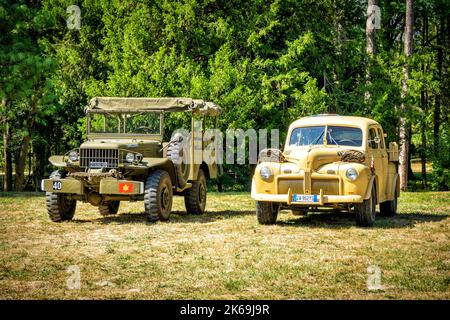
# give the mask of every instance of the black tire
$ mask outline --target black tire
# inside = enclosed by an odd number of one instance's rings
[[[278,210],[279,206],[277,204],[270,202],[260,201],[256,201],[256,211],[257,219],[259,223],[264,225],[273,224],[276,222],[278,214]]]
[[[145,211],[146,217],[149,222],[155,222],[159,220],[163,221],[168,220],[171,211],[173,199],[173,194],[171,178],[167,172],[163,170],[157,170],[152,172],[147,179],[145,186],[144,199]]]
[[[120,201],[109,201],[109,202],[99,205],[98,209],[100,214],[103,216],[112,215],[117,214],[119,209],[120,203]]]
[[[397,191],[395,191],[394,198],[393,200],[380,203],[380,215],[389,217],[390,216],[395,216],[397,212],[397,207],[398,203],[397,198],[398,198],[397,193]]]
[[[376,196],[375,187],[372,186],[371,194],[370,198],[365,200],[361,203],[357,203],[354,205],[356,224],[363,227],[369,227],[373,226],[376,216]]]
[[[179,141],[172,142],[168,147],[167,152],[167,158],[174,164],[178,182],[179,187],[182,188],[186,185],[189,177],[189,166],[187,165],[187,161],[186,157],[184,153],[182,142],[182,135],[175,135],[174,140],[178,137]]]
[[[192,187],[188,189],[184,192],[184,200],[187,213],[197,215],[203,214],[205,211],[207,196],[207,185],[205,175],[202,169],[199,169],[198,175],[198,179],[192,182]]]
[[[68,199],[67,194],[50,192],[46,192],[46,204],[47,212],[50,218],[53,222],[57,222],[68,221],[72,220],[76,209],[76,200]],[[63,170],[54,171],[50,176],[50,179],[54,179],[56,180],[64,178],[66,174]]]

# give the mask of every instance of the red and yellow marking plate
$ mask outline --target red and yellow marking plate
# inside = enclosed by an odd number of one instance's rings
[[[133,193],[133,183],[124,182],[120,182],[118,185],[118,189],[120,193]]]
[[[139,181],[124,180],[120,180],[112,179],[107,178],[100,181],[100,185],[99,192],[101,194],[112,194],[131,195],[142,194],[144,191],[144,183]]]

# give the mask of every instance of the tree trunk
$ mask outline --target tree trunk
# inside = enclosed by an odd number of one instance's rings
[[[371,82],[371,72],[370,72],[372,65],[372,58],[376,55],[377,51],[376,46],[376,29],[377,25],[376,22],[377,16],[377,12],[374,6],[378,6],[378,0],[368,0],[367,16],[366,27],[366,52],[368,56],[368,63],[366,69],[366,86],[370,88]],[[364,96],[366,104],[370,100],[371,94],[367,88]]]
[[[27,134],[23,139],[17,160],[16,165],[16,172],[14,184],[14,189],[17,191],[22,191],[24,187],[24,175],[26,164],[28,157],[28,152],[34,125],[34,122],[37,105],[37,99],[32,97],[31,102],[31,109],[26,121],[27,127]]]
[[[421,101],[422,109],[424,116],[422,117],[421,124],[421,149],[420,147],[421,153],[420,151],[421,157],[421,168],[422,184],[422,188],[426,188],[427,187],[426,164],[426,150],[427,146],[426,135],[426,116],[428,100],[428,95],[426,91],[426,89],[422,89],[421,94]],[[423,65],[422,69],[424,73],[425,71],[425,66]]]
[[[23,139],[23,140],[19,153],[16,164],[16,171],[14,187],[15,191],[22,191],[24,187],[24,175],[26,163],[28,156],[28,150],[31,138],[30,134],[28,133]]]
[[[8,122],[6,122],[5,126],[5,130],[3,134],[3,140],[4,164],[5,162],[4,169],[4,191],[12,191],[12,157],[9,145],[10,145],[11,134],[11,130],[10,126]]]
[[[437,62],[438,80],[441,85],[439,89],[438,93],[435,98],[434,110],[433,115],[433,131],[434,145],[433,147],[434,155],[437,156],[439,152],[440,136],[440,128],[441,106],[442,88],[442,84],[443,80],[442,78],[443,56],[443,43],[442,38],[445,32],[443,15],[441,15],[440,22],[440,30],[437,30],[438,35],[437,36]]]
[[[371,57],[376,55],[377,53],[376,44],[376,40],[375,36],[376,30],[377,24],[376,26],[376,21],[378,18],[376,15],[377,13],[374,6],[378,6],[378,0],[368,0],[367,20],[366,23],[366,50],[367,54]]]
[[[412,181],[418,180],[415,175],[412,169],[411,161],[413,154],[416,150],[415,146],[411,144],[411,139],[409,139],[408,144],[408,163],[407,161],[408,167],[408,181],[414,180]],[[411,121],[408,121],[407,128],[407,135],[408,137],[412,137],[412,125]]]
[[[421,155],[421,166],[422,184],[422,188],[426,188],[427,186],[426,164],[426,146],[427,146],[425,130],[425,126],[423,125],[421,129],[421,138],[422,142]]]
[[[406,0],[406,12],[404,40],[404,46],[405,64],[403,70],[402,92],[401,95],[403,101],[400,108],[400,146],[399,165],[400,185],[401,191],[406,191],[408,183],[409,148],[410,138],[407,131],[408,121],[409,123],[408,115],[409,109],[405,102],[408,92],[408,85],[407,83],[410,77],[409,59],[412,54],[413,32],[413,0]]]
[[[421,89],[421,107],[423,115],[421,119],[421,153],[420,151],[421,159],[421,169],[422,187],[424,190],[427,186],[426,161],[427,159],[427,141],[426,134],[427,124],[428,100],[428,89],[425,87]],[[428,16],[426,10],[423,18],[422,39],[422,43],[428,43]],[[422,62],[422,75],[425,76],[428,70],[428,66],[426,62]]]
[[[34,187],[36,192],[40,191],[40,181],[44,178],[45,174],[45,169],[47,162],[47,158],[46,156],[48,147],[44,144],[38,143],[39,142],[35,140],[32,142],[33,146],[34,160],[33,173],[33,177]]]

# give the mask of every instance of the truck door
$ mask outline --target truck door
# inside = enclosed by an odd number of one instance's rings
[[[387,153],[384,147],[384,141],[382,133],[380,127],[374,126],[369,128],[369,139],[368,143],[369,147],[369,154],[370,160],[371,162],[373,157],[374,172],[377,177],[378,182],[377,187],[378,198],[378,202],[383,202],[386,197],[387,169],[388,164]]]
[[[380,198],[381,196],[380,202],[385,200],[388,196],[387,192],[389,179],[388,178],[388,163],[389,165],[388,155],[384,139],[384,135],[383,131],[381,127],[377,127],[377,131],[379,139],[379,148],[381,159],[381,165],[383,180],[383,186],[381,190],[380,188]]]

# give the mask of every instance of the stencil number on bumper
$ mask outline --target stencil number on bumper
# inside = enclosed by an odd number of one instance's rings
[[[53,190],[60,190],[62,189],[62,185],[61,181],[54,181],[52,185]]]

